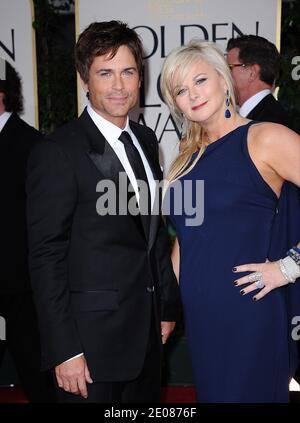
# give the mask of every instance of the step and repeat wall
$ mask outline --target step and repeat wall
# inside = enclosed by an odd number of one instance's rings
[[[77,37],[92,21],[119,20],[127,23],[138,32],[143,42],[145,50],[145,65],[139,105],[132,114],[132,119],[149,126],[154,130],[160,143],[161,163],[166,170],[177,154],[181,127],[177,126],[160,96],[159,86],[160,70],[165,57],[175,47],[186,43],[191,39],[196,37],[218,43],[221,48],[225,50],[228,39],[243,34],[254,34],[263,36],[280,46],[281,0],[253,0],[249,1],[231,0],[158,0],[112,0],[108,1],[96,0],[76,0],[75,4],[76,24],[76,31]],[[86,99],[79,80],[78,87],[79,103],[79,113],[84,108]]]

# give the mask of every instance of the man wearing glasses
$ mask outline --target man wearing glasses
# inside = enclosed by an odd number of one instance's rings
[[[252,35],[244,35],[237,38],[233,38],[228,41],[227,48],[227,58],[228,64],[231,69],[236,91],[237,101],[240,107],[239,112],[241,116],[258,121],[268,121],[282,124],[286,126],[290,126],[287,113],[272,94],[278,76],[280,63],[280,56],[277,50],[276,46],[263,37]]]

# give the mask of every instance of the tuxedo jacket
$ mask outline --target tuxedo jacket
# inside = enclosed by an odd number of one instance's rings
[[[154,313],[159,339],[161,339],[159,324],[161,320],[173,321],[177,319],[179,308],[179,295],[177,282],[171,266],[167,236],[160,216],[151,216],[150,235],[146,236],[140,215],[98,215],[96,204],[101,195],[97,190],[97,183],[106,180],[114,181],[118,197],[125,193],[119,186],[119,174],[124,170],[117,156],[85,110],[81,116],[55,132],[33,151],[29,160],[27,188],[28,192],[28,223],[31,279],[39,318],[42,343],[42,368],[51,368],[76,355],[83,352],[94,381],[116,381],[133,379],[138,375],[144,362],[151,320]],[[162,175],[158,160],[158,142],[152,130],[130,121],[131,128],[138,140],[150,165],[155,179],[161,179]]]
[[[289,117],[287,112],[275,98],[272,94],[269,94],[263,98],[247,116],[247,118],[255,121],[264,122],[262,121],[277,123],[290,127]]]
[[[1,150],[0,161],[1,195],[0,224],[1,242],[2,246],[0,260],[0,294],[15,294],[25,292],[30,290],[27,256],[27,242],[25,209],[26,211],[25,182],[27,160],[31,149],[41,136],[39,132],[25,122],[16,114],[13,112],[0,133],[0,146]]]

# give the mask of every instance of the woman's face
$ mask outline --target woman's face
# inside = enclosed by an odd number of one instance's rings
[[[226,93],[227,88],[224,80],[211,65],[201,61],[200,61],[191,65],[191,66],[183,80],[179,81],[175,71],[174,80],[174,96],[177,106],[187,119],[195,122],[202,123],[207,121],[214,117],[218,117],[222,113],[224,117]]]

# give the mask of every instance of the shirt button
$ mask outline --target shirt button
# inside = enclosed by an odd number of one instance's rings
[[[146,291],[150,293],[154,292],[154,286],[150,287],[145,288],[148,290]]]

